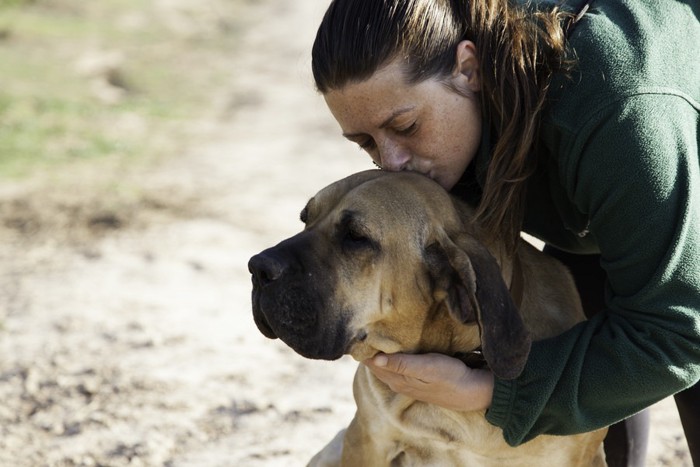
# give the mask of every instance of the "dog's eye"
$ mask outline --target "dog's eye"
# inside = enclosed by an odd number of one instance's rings
[[[374,244],[370,238],[360,230],[352,228],[348,228],[345,233],[342,240],[344,247],[353,249],[369,247],[373,247]]]
[[[343,249],[347,250],[368,249],[366,248],[378,249],[378,245],[369,237],[369,233],[363,222],[359,221],[355,212],[347,210],[343,214],[341,220],[337,227],[337,237],[341,244]]]
[[[369,242],[369,240],[366,236],[359,232],[353,229],[349,229],[349,230],[346,235],[346,239],[351,242],[356,243]]]

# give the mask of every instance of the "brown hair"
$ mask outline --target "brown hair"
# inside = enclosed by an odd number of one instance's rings
[[[487,174],[482,199],[477,209],[477,217],[487,233],[506,242],[510,250],[514,249],[522,225],[526,182],[536,165],[534,149],[536,144],[541,112],[551,76],[556,72],[566,70],[571,63],[566,57],[563,20],[571,15],[556,8],[541,12],[503,0],[332,0],[320,25],[312,51],[312,69],[317,89],[322,93],[368,79],[373,73],[393,59],[400,58],[404,61],[407,81],[414,84],[429,78],[448,78],[455,68],[455,51],[458,43],[466,39],[475,42],[479,61],[482,87],[482,112],[496,137]]]

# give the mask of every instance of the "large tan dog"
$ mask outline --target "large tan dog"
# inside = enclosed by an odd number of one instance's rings
[[[474,355],[479,348],[490,369],[500,378],[516,378],[524,366],[532,340],[554,336],[584,319],[574,283],[562,265],[523,242],[511,261],[500,246],[481,237],[478,227],[470,223],[472,209],[448,195],[438,184],[419,174],[369,171],[356,174],[326,187],[309,201],[301,215],[304,231],[251,258],[248,266],[253,276],[253,315],[259,330],[270,339],[278,337],[298,353],[309,358],[334,360],[347,353],[360,362],[380,352],[439,353],[457,356]],[[605,465],[602,442],[606,430],[566,437],[542,436],[513,449],[504,442],[502,431],[487,422],[483,412],[457,412],[430,405],[393,392],[360,363],[353,386],[358,410],[349,427],[313,458],[310,465],[336,465],[366,467],[395,466],[575,466]]]

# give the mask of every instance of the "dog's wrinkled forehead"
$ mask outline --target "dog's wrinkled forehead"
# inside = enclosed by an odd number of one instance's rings
[[[376,170],[371,170],[352,175],[328,186],[315,195],[301,212],[300,218],[309,228],[332,213],[337,214],[351,212],[370,223],[389,223],[394,226],[418,221],[422,224],[429,221],[435,222],[439,216],[439,224],[460,222],[446,191],[435,182],[422,175],[408,172],[388,172]]]

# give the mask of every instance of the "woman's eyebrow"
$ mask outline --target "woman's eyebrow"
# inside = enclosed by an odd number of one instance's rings
[[[383,129],[390,125],[393,121],[393,120],[402,115],[415,109],[415,106],[410,106],[402,108],[396,110],[386,119],[379,125],[379,128]],[[344,138],[350,138],[362,136],[365,136],[365,133],[343,133]]]

